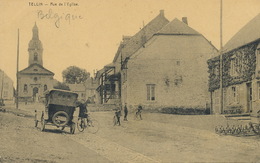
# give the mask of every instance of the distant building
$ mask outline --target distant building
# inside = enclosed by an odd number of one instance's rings
[[[71,91],[72,91],[78,94],[78,99],[81,100],[86,100],[86,89],[84,84],[66,84],[69,86],[70,90]]]
[[[187,18],[183,18],[183,21],[176,19],[170,22],[164,17],[164,12],[160,10],[160,14],[140,30],[138,33],[131,37],[123,37],[123,41],[120,45],[112,63],[104,67],[103,73],[99,75],[100,85],[98,89],[102,98],[102,103],[114,101],[112,99],[121,99],[115,102],[128,105],[135,108],[140,104],[147,108],[177,107],[192,108],[205,108],[210,102],[209,94],[207,87],[208,83],[207,60],[212,57],[212,54],[217,53],[217,49],[201,34],[188,26]]]
[[[76,92],[78,95],[78,99],[81,100],[89,100],[90,103],[95,103],[97,102],[96,95],[97,97],[97,93],[96,89],[98,86],[98,84],[94,81],[92,77],[89,77],[84,83],[78,84],[66,84],[69,86],[70,90],[71,91]]]
[[[222,59],[223,65],[223,71],[222,75],[223,85],[223,109],[221,109],[221,101],[220,78],[220,56],[216,56],[208,61],[210,75],[209,76],[209,90],[211,93],[212,109],[213,113],[218,114],[247,113],[254,112],[256,113],[260,108],[260,30],[258,30],[260,27],[260,14],[259,14],[247,24],[234,35],[226,44],[223,49]]]
[[[84,84],[86,89],[86,99],[87,99],[92,103],[98,103],[98,92],[96,90],[98,86],[98,82],[96,81],[91,77],[89,78],[88,78]]]
[[[32,32],[33,30],[33,35],[31,40],[29,43],[28,52],[29,54],[28,67],[18,72],[19,86],[19,100],[22,101],[36,101],[41,97],[43,96],[43,92],[49,89],[53,89],[53,79],[54,73],[50,71],[43,67],[43,61],[42,59],[43,49],[41,41],[40,42],[38,32],[38,28],[35,23]]]
[[[14,91],[13,82],[10,77],[8,77],[6,73],[4,71],[0,70],[0,99],[9,100],[13,100],[14,95]]]

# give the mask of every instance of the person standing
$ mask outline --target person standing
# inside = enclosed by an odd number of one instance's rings
[[[115,114],[116,118],[116,125],[117,123],[120,127],[121,124],[120,121],[121,113],[121,109],[118,107],[116,110]]]
[[[127,117],[128,113],[127,103],[125,103],[124,110],[124,121],[127,121]]]

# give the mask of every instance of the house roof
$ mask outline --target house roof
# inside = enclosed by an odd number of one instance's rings
[[[166,35],[199,35],[201,34],[190,27],[185,23],[181,21],[176,18],[174,20],[169,23],[156,33],[156,35],[161,35],[159,34]]]
[[[169,20],[166,19],[164,15],[164,11],[162,10],[161,10],[159,15],[152,20],[137,33],[126,41],[121,44],[120,43],[119,49],[122,53],[122,60],[123,60],[131,55],[136,51],[148,40],[158,31],[162,28],[167,24],[169,23]],[[117,54],[119,53],[117,52],[115,57],[114,60],[115,62],[118,56]]]
[[[35,63],[36,64],[32,64],[26,68],[18,72],[19,74],[28,75],[54,75],[54,73],[52,72],[40,65]]]
[[[255,41],[259,39],[260,37],[260,12],[257,16],[250,21],[243,27],[227,42],[223,48],[223,51],[226,52],[237,48],[247,44]]]
[[[113,63],[111,63],[104,66],[106,68],[107,66],[107,68],[111,67],[115,67],[115,64]]]

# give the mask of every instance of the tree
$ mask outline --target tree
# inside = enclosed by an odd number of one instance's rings
[[[72,84],[76,84],[83,83],[90,77],[90,73],[88,72],[84,69],[82,69],[76,66],[71,66],[67,68],[62,72],[63,79],[65,83]]]
[[[53,88],[56,89],[69,90],[70,90],[69,86],[65,85],[67,84],[61,82],[57,82],[56,85],[55,84]]]

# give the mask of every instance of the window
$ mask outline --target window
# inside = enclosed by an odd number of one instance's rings
[[[181,86],[183,79],[182,80],[182,75],[175,75],[174,84],[177,86]]]
[[[236,68],[235,63],[235,59],[232,59],[231,62],[230,70],[230,74],[231,76],[235,76],[236,74]]]
[[[34,81],[36,82],[38,80],[37,77],[34,77]]]
[[[258,95],[258,99],[260,99],[260,81],[258,82],[257,83],[257,87]]]
[[[234,58],[231,60],[230,71],[230,75],[233,76],[238,76],[242,71],[242,59],[238,58]]]
[[[27,84],[24,84],[24,90],[22,91],[27,92],[28,92]]]
[[[34,53],[34,61],[38,61],[38,54],[36,53]]]
[[[231,92],[230,99],[230,103],[238,103],[238,87],[233,86],[232,88],[231,86]]]
[[[148,84],[146,85],[147,87],[147,100],[150,101],[154,101],[155,99],[155,84]]]
[[[47,85],[44,85],[44,90],[45,92],[48,88]]]

